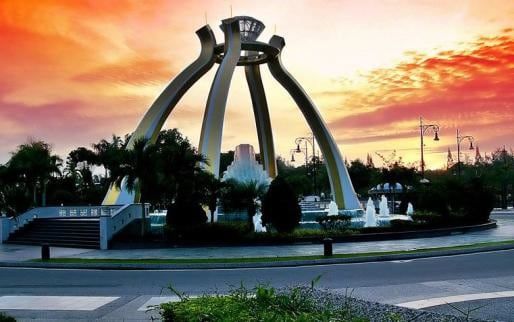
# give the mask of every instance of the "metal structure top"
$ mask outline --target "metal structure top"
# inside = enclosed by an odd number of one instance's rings
[[[239,21],[240,35],[242,41],[255,41],[259,36],[262,32],[266,26],[262,22],[252,17],[248,16],[237,16],[230,19]],[[223,32],[225,32],[223,24],[219,26]]]

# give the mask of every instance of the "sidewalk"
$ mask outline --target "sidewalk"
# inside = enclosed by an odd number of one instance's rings
[[[185,259],[208,258],[239,258],[262,257],[305,256],[322,254],[322,245],[316,244],[300,245],[261,246],[231,247],[185,247],[157,249],[107,250],[73,249],[65,248],[51,248],[51,254],[52,258],[65,257],[95,259]],[[468,244],[503,241],[514,239],[514,212],[495,211],[491,218],[497,220],[498,228],[489,230],[449,236],[428,238],[365,242],[334,243],[334,254],[378,252],[412,250],[426,248],[455,246]],[[0,261],[24,261],[40,257],[40,247],[36,246],[6,245],[0,245]]]

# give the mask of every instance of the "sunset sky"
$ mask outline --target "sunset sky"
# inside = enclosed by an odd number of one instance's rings
[[[282,62],[311,96],[329,126],[343,153],[348,159],[365,158],[367,153],[390,154],[394,149],[408,162],[419,161],[419,115],[441,126],[440,142],[427,140],[426,161],[430,169],[445,166],[448,147],[455,153],[455,130],[459,127],[464,135],[473,135],[482,153],[491,151],[500,146],[514,146],[514,1],[413,0],[352,1],[266,1],[76,0],[0,0],[0,163],[7,162],[11,150],[31,137],[51,142],[55,151],[64,158],[70,149],[91,144],[114,133],[121,135],[131,132],[155,98],[173,77],[198,56],[199,43],[194,32],[208,21],[215,31],[218,42],[224,42],[218,21],[230,16],[231,6],[234,15],[252,15],[268,26],[258,40],[268,41],[275,31],[286,39]],[[287,159],[295,138],[309,133],[306,123],[292,100],[271,76],[267,67],[262,70],[274,130],[276,150]],[[242,69],[238,67],[233,79],[228,101],[222,150],[233,149],[238,143],[250,143],[258,147],[250,97]],[[205,102],[215,72],[215,67],[181,99],[165,127],[177,127],[197,146]]]

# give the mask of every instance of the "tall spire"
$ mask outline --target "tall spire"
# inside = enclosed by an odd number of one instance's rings
[[[476,164],[478,164],[482,162],[483,160],[482,155],[481,157],[480,151],[478,145],[476,146],[475,163]]]
[[[366,166],[372,168],[376,167],[374,165],[374,163],[372,157],[368,152],[367,157]]]
[[[448,146],[447,161],[447,169],[451,168],[452,167],[454,163],[452,154],[450,149]]]

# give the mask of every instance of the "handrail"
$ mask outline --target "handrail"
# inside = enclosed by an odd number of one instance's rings
[[[118,209],[114,214],[107,214],[100,216],[100,249],[108,249],[109,243],[113,236],[120,231],[131,222],[136,219],[142,218],[143,210],[143,204],[127,204]]]
[[[74,218],[99,217],[102,215],[107,214],[111,215],[116,213],[123,206],[117,205],[113,205],[109,206],[63,206],[41,207],[33,208],[20,215],[12,217],[2,217],[3,234],[2,235],[1,241],[6,240],[8,236],[33,220],[37,218],[66,218],[70,217]]]

